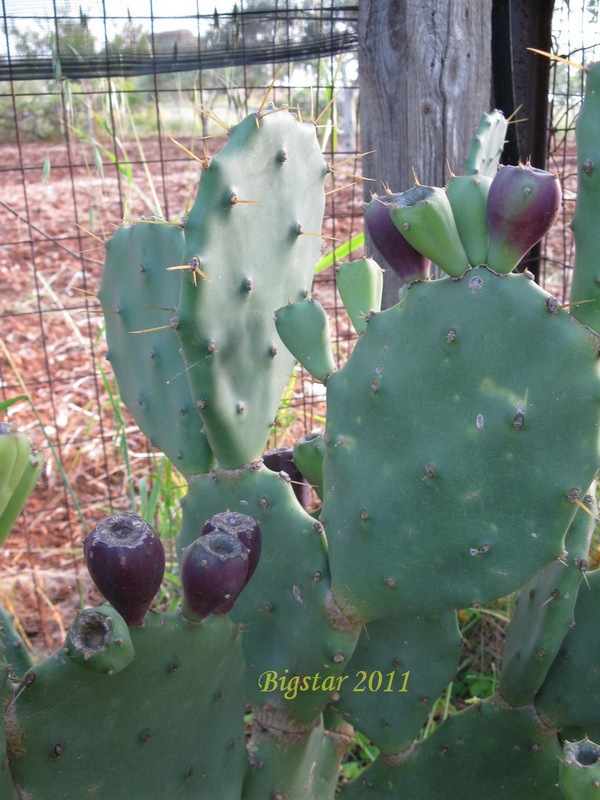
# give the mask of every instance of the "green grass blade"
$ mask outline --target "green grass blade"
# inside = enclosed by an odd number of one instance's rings
[[[361,232],[340,245],[333,251],[324,255],[317,263],[315,267],[314,273],[318,274],[349,255],[354,250],[364,245],[365,240],[364,233]]]

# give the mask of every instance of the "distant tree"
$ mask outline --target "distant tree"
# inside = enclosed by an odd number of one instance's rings
[[[144,54],[149,54],[151,51],[150,36],[144,29],[143,25],[135,21],[128,12],[128,19],[124,24],[122,30],[113,37],[107,44],[105,49],[110,55],[133,56]]]
[[[61,7],[56,9],[56,17],[50,26],[47,19],[36,21],[35,25],[22,29],[14,25],[10,31],[10,42],[12,55],[24,56],[28,58],[59,58],[67,56],[85,59],[96,52],[96,39],[90,30],[88,16],[80,9],[78,16],[71,15],[69,8]]]
[[[278,3],[273,0],[245,0],[240,4],[235,4],[231,12],[224,14],[214,13],[212,26],[202,39],[202,48],[207,52],[220,50],[229,54],[233,70],[229,74],[230,84],[240,86],[255,86],[268,85],[273,76],[273,52],[275,47],[279,47],[284,54],[289,46],[307,45],[326,38],[333,32],[338,32],[349,27],[348,15],[336,14],[336,9],[354,8],[358,6],[357,0],[331,0],[327,4],[327,9],[332,9],[331,16],[311,0],[296,0],[296,2]],[[281,64],[288,60],[285,56],[280,59]],[[244,65],[239,64],[240,58],[244,60]],[[219,80],[221,76],[215,76]]]
[[[0,138],[5,141],[15,140],[18,125],[19,134],[22,141],[37,140],[55,140],[62,134],[61,81],[63,59],[85,60],[95,53],[95,38],[91,32],[87,16],[80,10],[78,16],[72,15],[68,7],[61,6],[56,9],[56,16],[54,20],[41,19],[23,29],[13,24],[9,31],[9,56],[13,60],[53,59],[55,78],[48,82],[48,90],[45,94],[39,92],[39,83],[34,85],[25,80],[19,81],[16,93],[18,97],[18,120],[10,103],[3,102],[0,106]]]
[[[73,56],[82,60],[96,52],[96,40],[89,28],[88,17],[80,9],[79,18],[60,17],[57,19],[54,39],[58,56]]]

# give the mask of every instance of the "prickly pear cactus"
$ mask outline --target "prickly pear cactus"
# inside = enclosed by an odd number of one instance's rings
[[[330,708],[353,725],[374,742],[384,755],[396,753],[410,747],[419,734],[435,702],[455,676],[460,656],[460,638],[455,611],[438,614],[406,616],[377,620],[365,626],[348,667],[346,681],[331,702]]]
[[[285,387],[296,363],[280,342],[273,321],[273,311],[284,303],[304,298],[311,286],[313,269],[320,253],[320,234],[325,203],[324,184],[328,171],[311,123],[302,123],[287,109],[270,109],[248,117],[230,130],[227,146],[209,164],[202,177],[196,201],[190,211],[186,226],[185,263],[197,264],[203,277],[184,273],[175,321],[192,394],[202,417],[209,442],[220,466],[227,469],[239,467],[262,454]]]
[[[579,592],[586,589],[587,560],[592,534],[596,524],[597,505],[595,497],[596,487],[594,484],[583,500],[589,510],[578,508],[565,540],[565,553],[537,575],[520,590],[516,603],[516,609],[507,632],[503,655],[501,685],[502,696],[514,706],[525,705],[532,702],[543,683],[568,631],[575,625],[574,612]]]
[[[32,450],[31,444],[25,435],[4,423],[0,423],[0,544],[4,541],[20,513],[27,498],[32,491],[38,479],[42,469],[43,461],[39,453]]]
[[[214,616],[200,626],[190,625],[177,613],[148,615],[143,627],[129,629],[135,657],[127,667],[118,668],[120,653],[107,650],[94,622],[78,640],[78,648],[65,647],[32,669],[33,683],[8,705],[5,713],[9,729],[8,752],[14,784],[31,800],[92,795],[99,798],[132,797],[165,798],[239,798],[246,760],[243,723],[244,709],[244,662],[239,633],[227,618]],[[113,608],[111,626],[121,618]],[[210,719],[210,735],[206,735],[206,721]]]
[[[418,283],[406,288],[397,306],[373,316],[347,363],[327,380],[328,413],[324,465],[324,495],[322,520],[328,535],[334,596],[347,615],[364,621],[402,613],[423,613],[483,604],[513,591],[561,554],[566,531],[576,510],[573,500],[584,496],[598,468],[597,400],[600,390],[597,337],[574,320],[525,275],[498,276],[485,267],[473,267],[460,278]]]
[[[317,259],[327,170],[312,127],[287,111],[266,106],[231,129],[228,144],[205,168],[194,207],[181,226],[149,219],[121,229],[109,243],[100,297],[106,313],[109,352],[122,393],[142,429],[174,462],[189,481],[177,546],[183,597],[176,612],[147,611],[163,574],[164,554],[153,531],[123,518],[100,524],[83,544],[90,573],[111,604],[81,611],[58,652],[36,665],[22,662],[8,617],[0,662],[6,736],[0,724],[0,790],[9,798],[180,798],[184,800],[330,800],[334,797],[430,800],[448,796],[549,800],[596,795],[599,706],[597,621],[600,570],[586,574],[586,553],[597,512],[593,484],[599,465],[599,334],[522,274],[511,274],[525,252],[550,225],[561,197],[555,177],[526,166],[495,170],[506,122],[498,113],[483,118],[462,176],[453,176],[446,188],[417,186],[369,205],[367,215],[393,265],[408,280],[395,307],[380,312],[381,270],[370,258],[339,267],[340,292],[360,338],[345,365],[336,370],[326,313],[310,293],[311,272]],[[506,671],[494,696],[449,717],[424,739],[422,727],[456,670],[461,651],[456,613],[522,589],[507,637]],[[318,506],[309,514],[292,489],[290,475],[262,455],[280,398],[297,359],[327,387],[327,429],[296,442],[293,460],[316,491]],[[381,753],[357,779],[339,786],[339,767],[357,728]],[[585,177],[595,175],[593,122],[599,101],[594,67],[582,116]],[[0,497],[7,507],[21,479],[0,464]],[[430,259],[448,275],[438,281],[427,278]],[[587,183],[580,196],[585,214],[592,215]],[[13,488],[3,494],[2,476]]]
[[[202,422],[191,394],[178,338],[171,323],[179,295],[179,281],[167,268],[182,264],[185,244],[184,234],[180,224],[172,225],[163,220],[152,218],[119,228],[106,245],[106,256],[101,287],[98,296],[104,310],[108,350],[107,357],[113,369],[122,398],[140,428],[149,438],[153,445],[163,451],[185,476],[210,470],[215,462],[203,430]]]
[[[256,519],[261,528],[263,547],[256,573],[231,611],[231,618],[244,629],[243,642],[248,664],[249,703],[256,708],[265,708],[273,720],[278,716],[280,730],[302,728],[312,725],[341,681],[358,637],[359,626],[341,623],[339,612],[331,596],[326,541],[322,524],[302,510],[286,477],[255,462],[242,470],[220,471],[190,479],[188,495],[183,499],[183,525],[178,537],[178,548],[184,548],[198,536],[197,519],[214,515],[225,507],[246,513]],[[311,676],[308,685],[297,676]]]
[[[482,797],[504,798],[514,800],[531,800],[538,797],[547,800],[561,800],[561,793],[557,786],[557,764],[561,751],[554,732],[542,725],[533,710],[526,708],[514,709],[496,698],[470,707],[449,718],[428,738],[415,744],[407,751],[378,759],[374,766],[346,788],[342,795],[345,800],[368,798],[428,798],[437,799],[456,793],[465,800],[478,800]]]

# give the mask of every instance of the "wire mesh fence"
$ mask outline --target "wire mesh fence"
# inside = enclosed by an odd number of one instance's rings
[[[3,0],[3,41],[0,45],[0,275],[2,290],[0,344],[0,402],[22,397],[5,411],[47,453],[45,475],[7,552],[7,562],[16,570],[40,560],[53,567],[71,558],[74,571],[84,525],[115,508],[153,503],[152,482],[177,481],[168,464],[153,453],[119,402],[116,386],[104,357],[103,319],[96,299],[103,259],[103,244],[121,221],[155,213],[172,220],[184,216],[196,192],[203,157],[221,148],[227,128],[244,114],[258,107],[268,92],[270,100],[298,108],[301,115],[318,120],[318,133],[329,161],[335,165],[323,234],[325,253],[363,232],[357,106],[357,3],[323,2],[303,5],[287,2],[200,3],[180,3],[174,16],[171,4],[141,0],[124,13],[122,4],[96,0],[76,9],[42,0]],[[551,72],[548,165],[564,176],[565,200],[562,219],[544,246],[541,282],[561,300],[565,297],[574,256],[569,226],[575,198],[574,121],[583,91],[583,73],[557,62]],[[597,5],[592,1],[556,2],[553,51],[580,64],[598,57]],[[288,388],[270,445],[301,435],[323,423],[323,389],[300,370]],[[314,291],[332,319],[336,353],[342,359],[354,337],[337,300],[333,270],[320,273]],[[360,245],[348,248],[347,257],[359,257]]]
[[[554,171],[561,176],[563,188],[563,205],[560,218],[552,233],[544,242],[541,281],[545,288],[564,301],[568,295],[574,259],[574,243],[570,227],[575,208],[577,177],[575,142],[575,122],[583,97],[585,74],[575,66],[557,62],[552,65],[549,84],[549,112],[547,134],[547,169]],[[600,30],[598,26],[598,3],[582,0],[578,2],[559,2],[555,3],[552,49],[553,53],[566,59],[574,65],[585,65],[600,58]]]
[[[298,107],[300,115],[318,120],[318,134],[329,162],[340,164],[332,174],[324,232],[325,252],[362,231],[362,189],[355,177],[357,83],[355,49],[356,6],[324,3],[299,13],[289,4],[280,3],[273,13],[254,11],[251,3],[204,15],[194,3],[188,17],[163,14],[155,3],[145,5],[134,18],[106,5],[101,14],[61,13],[55,5],[4,7],[5,54],[0,64],[0,98],[3,158],[0,173],[0,271],[3,289],[0,367],[0,401],[27,395],[6,412],[46,454],[46,473],[4,555],[9,583],[27,567],[44,565],[47,584],[49,571],[59,566],[71,586],[76,585],[82,531],[110,511],[128,506],[149,511],[152,502],[176,502],[180,487],[157,498],[155,487],[179,482],[166,460],[153,453],[121,404],[105,355],[103,320],[96,297],[103,263],[103,243],[122,221],[155,214],[174,221],[186,215],[195,194],[204,158],[222,148],[228,127],[264,101]],[[280,444],[320,424],[323,412],[323,389],[300,370],[288,388],[269,446]],[[331,268],[319,275],[316,292],[332,319],[338,353],[343,353],[351,330],[339,310]],[[36,606],[42,619],[47,605],[39,597],[56,595],[47,587],[32,586],[30,607]],[[162,517],[176,525],[177,509],[173,503]],[[36,622],[31,629],[62,631]]]

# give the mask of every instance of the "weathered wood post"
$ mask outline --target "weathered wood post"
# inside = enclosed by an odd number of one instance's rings
[[[404,191],[414,185],[414,173],[422,184],[442,186],[448,178],[447,163],[457,173],[461,170],[474,131],[483,112],[489,111],[492,100],[491,53],[492,0],[359,0],[360,127],[362,151],[376,151],[363,159],[363,174],[377,182],[365,182],[365,200],[370,199],[370,191],[382,191],[382,180],[394,191]],[[389,269],[385,274],[384,307],[396,303],[399,281]]]

